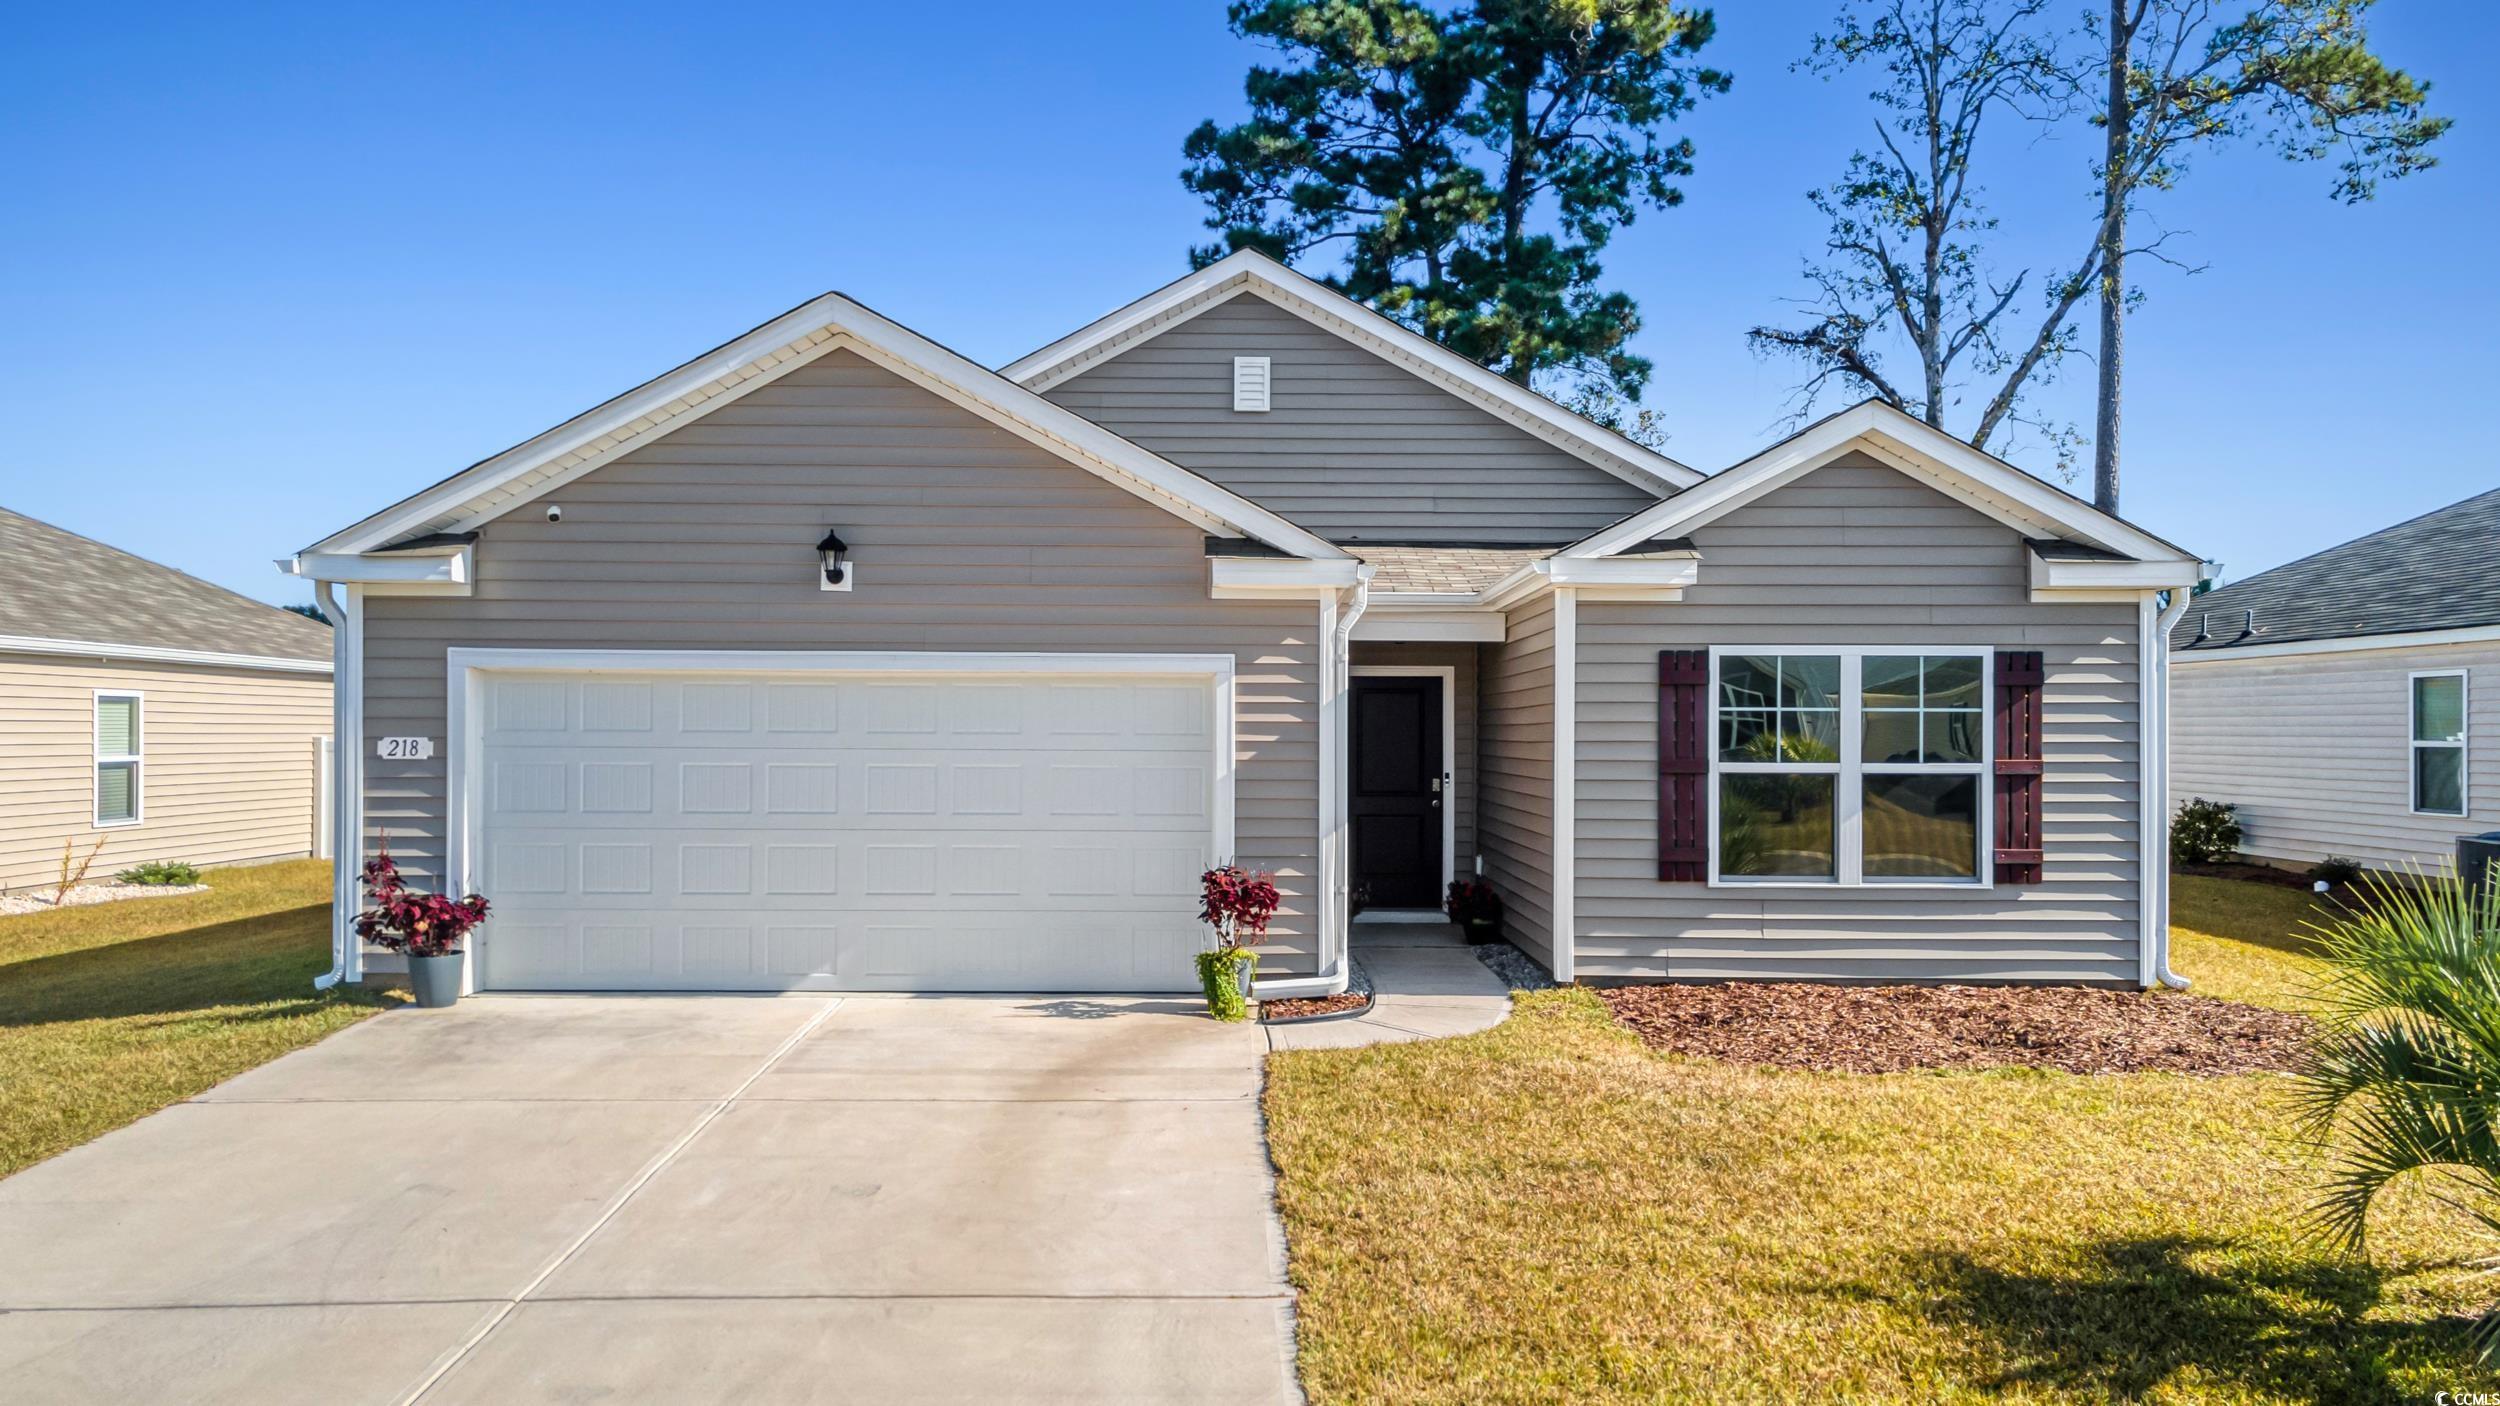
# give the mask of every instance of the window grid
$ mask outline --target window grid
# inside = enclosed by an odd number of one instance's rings
[[[2465,816],[2471,811],[2468,787],[2468,678],[2465,670],[2416,671],[2408,675],[2408,787],[2411,813],[2426,815]],[[2438,684],[2454,680],[2454,722],[2442,730],[2437,719],[2426,719],[2425,699],[2439,693]],[[2435,777],[2442,786],[2453,791],[2453,804],[2427,804],[2440,798],[2425,796],[2425,781]]]
[[[143,694],[133,691],[99,690],[94,694],[93,732],[93,824],[99,829],[141,824],[144,813],[144,739]]]
[[[1990,656],[1985,649],[1895,645],[1882,647],[1713,647],[1710,685],[1712,746],[1708,786],[1709,882],[1714,886],[1986,887],[1993,883],[1993,790],[1985,775],[1993,752],[1987,710]],[[1863,678],[1868,659],[1921,658],[1921,713],[1925,715],[1925,660],[1975,660],[1978,670],[1976,709],[1948,708],[1937,712],[1976,712],[1977,757],[1967,761],[1866,762],[1862,756],[1865,721]],[[1828,775],[1833,778],[1832,876],[1728,875],[1721,868],[1722,775]],[[1969,776],[1975,792],[1974,875],[1967,877],[1869,875],[1865,873],[1864,806],[1867,779],[1874,776]],[[1734,736],[1727,717],[1732,712],[1818,712],[1824,710],[1791,706],[1786,697],[1773,697],[1761,708],[1736,706],[1754,701],[1727,687],[1727,660],[1772,660],[1784,685],[1787,660],[1821,657],[1839,661],[1837,761],[1733,760],[1728,757]]]

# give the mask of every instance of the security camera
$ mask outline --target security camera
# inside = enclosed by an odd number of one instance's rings
[[[563,509],[558,505],[550,505],[546,509],[546,520],[551,523],[557,523],[561,521],[563,516]]]

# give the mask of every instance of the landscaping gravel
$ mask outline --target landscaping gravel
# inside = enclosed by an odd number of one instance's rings
[[[1511,943],[1504,941],[1477,945],[1472,949],[1478,958],[1513,990],[1535,990],[1552,989],[1557,985],[1544,968]]]
[[[1617,1018],[1652,1048],[1739,1063],[1861,1073],[2022,1065],[2079,1073],[2146,1072],[2222,1075],[2291,1070],[2299,1066],[2312,1031],[2311,1020],[2298,1014],[2190,995],[2065,987],[1856,987],[1810,984],[1728,983],[1633,986],[1599,992]]]
[[[130,899],[174,896],[208,891],[209,885],[136,885],[109,881],[76,885],[70,889],[57,907],[69,907],[90,905]],[[0,916],[51,911],[54,907],[53,890],[47,888],[14,895],[0,895]]]

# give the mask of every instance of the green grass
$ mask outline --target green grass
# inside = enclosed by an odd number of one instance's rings
[[[2318,1169],[2287,1136],[2286,1082],[2279,1077],[2075,1076],[2029,1071],[1852,1076],[1750,1068],[1654,1054],[1613,1022],[1594,995],[1570,990],[1526,995],[1503,1027],[1460,1040],[1273,1057],[1266,1101],[1296,1285],[1303,1379],[1315,1402],[1780,1401],[2403,1401],[2495,1385],[2471,1368],[2456,1313],[2481,1304],[2494,1285],[2465,1261],[2487,1247],[2470,1225],[2417,1191],[2399,1191],[2375,1223],[2367,1262],[2323,1249],[2303,1228]],[[2288,1002],[2307,977],[2293,930],[2307,904],[2298,891],[2225,881],[2180,881],[2181,965],[2214,993]]]
[[[2286,1010],[2307,1011],[2314,1007],[2310,993],[2322,977],[2306,924],[2326,921],[2329,914],[2309,893],[2292,888],[2240,880],[2180,875],[2173,876],[2172,921],[2172,968],[2192,980],[2195,993]]]
[[[361,991],[316,995],[310,981],[328,967],[330,865],[319,860],[208,870],[209,893],[118,902],[0,919],[0,1176],[20,1169],[175,1102],[370,1015],[386,999]]]

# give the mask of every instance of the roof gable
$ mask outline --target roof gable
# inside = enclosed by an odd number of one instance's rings
[[[332,633],[326,625],[238,594],[163,565],[23,515],[0,508],[0,641],[19,648],[36,648],[43,642],[112,646],[158,652],[155,657],[219,655],[234,663],[254,659],[301,661],[326,670],[333,650]]]
[[[2172,632],[2172,647],[2206,653],[2301,641],[2467,629],[2500,625],[2500,579],[2489,568],[2500,543],[2500,489],[2492,490],[2197,596]]]
[[[827,293],[674,370],[459,473],[307,548],[304,555],[364,553],[422,534],[469,531],[836,350],[846,349],[991,421],[1210,532],[1251,536],[1303,557],[1340,558],[1343,552],[1285,519],[1058,406],[838,293]]]
[[[2196,564],[2192,555],[1882,402],[1868,401],[1829,417],[1660,504],[1593,535],[1562,553],[1570,557],[1609,557],[1651,537],[1685,535],[1847,455],[1859,452],[2031,538],[2073,539],[2133,562]]]
[[[1664,495],[1701,480],[1699,473],[1483,368],[1360,303],[1257,252],[1244,249],[1172,283],[1002,368],[1004,376],[1042,391],[1241,294],[1251,294],[1434,383],[1527,432],[1651,493]]]

